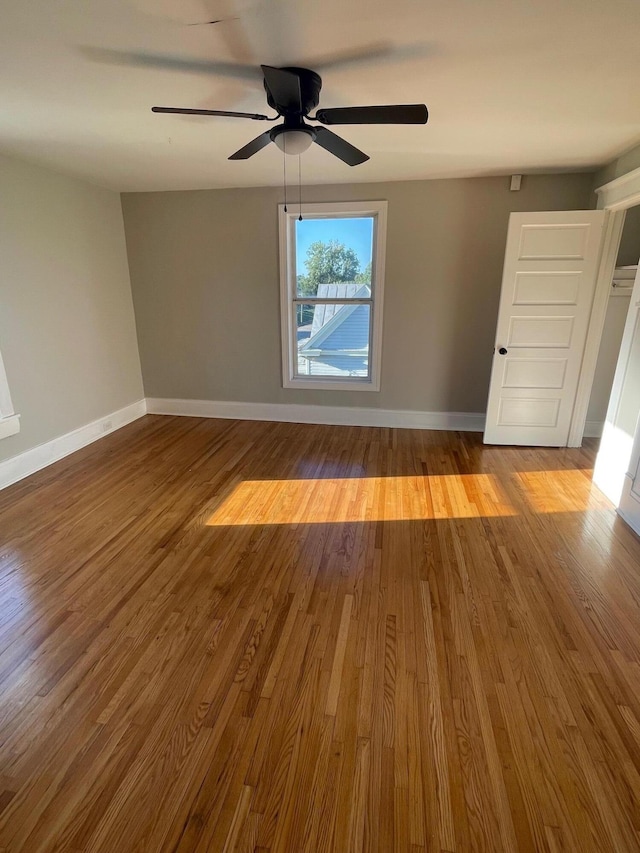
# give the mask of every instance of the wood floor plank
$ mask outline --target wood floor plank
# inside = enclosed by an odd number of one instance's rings
[[[214,851],[264,853],[571,850],[621,853],[640,850],[640,542],[591,482],[596,442],[579,449],[486,448],[477,434],[248,422],[148,416],[0,493],[0,850],[9,853],[142,853]]]

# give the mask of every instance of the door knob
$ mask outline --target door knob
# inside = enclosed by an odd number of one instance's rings
[[[500,355],[506,355],[508,351],[505,347],[500,347],[498,351]]]

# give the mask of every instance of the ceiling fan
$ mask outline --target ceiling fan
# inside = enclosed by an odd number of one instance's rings
[[[277,112],[275,117],[252,113],[171,107],[152,107],[152,112],[178,114],[235,117],[261,121],[275,121],[279,118],[283,119],[282,123],[264,132],[230,156],[229,160],[246,160],[273,141],[285,154],[301,154],[314,142],[350,166],[358,165],[369,159],[368,155],[323,126],[311,126],[304,121],[316,121],[324,125],[391,124],[427,124],[428,110],[424,104],[345,107],[319,110],[312,116],[308,114],[318,106],[322,80],[317,73],[308,69],[296,67],[286,67],[280,68],[261,65],[268,104]]]

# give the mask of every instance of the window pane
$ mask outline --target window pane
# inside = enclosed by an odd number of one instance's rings
[[[369,378],[369,349],[371,309],[369,304],[314,304],[295,304],[297,344],[297,376],[312,376],[329,378],[336,377]]]
[[[299,297],[341,298],[354,295],[359,286],[366,285],[371,287],[371,278],[373,243],[373,217],[352,217],[296,220],[296,292]]]

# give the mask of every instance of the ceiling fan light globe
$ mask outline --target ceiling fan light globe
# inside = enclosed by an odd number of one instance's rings
[[[278,148],[286,154],[291,155],[299,155],[308,150],[313,141],[313,135],[307,131],[295,130],[288,130],[281,133],[275,137],[274,141]]]

